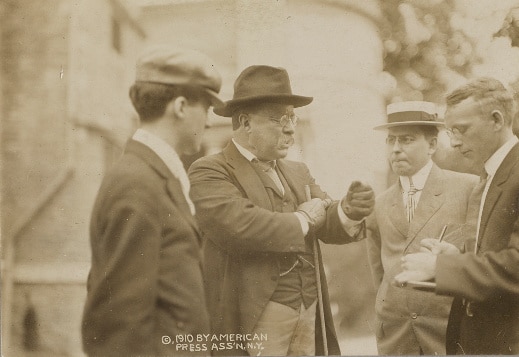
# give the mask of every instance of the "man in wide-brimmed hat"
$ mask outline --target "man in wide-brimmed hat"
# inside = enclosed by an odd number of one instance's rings
[[[402,288],[392,285],[392,280],[401,270],[401,259],[405,254],[419,251],[421,239],[439,236],[446,224],[450,223],[444,239],[458,245],[463,243],[454,240],[453,230],[465,222],[470,194],[477,180],[476,176],[441,169],[430,159],[436,150],[438,131],[444,124],[438,121],[435,103],[418,101],[391,103],[387,108],[388,122],[374,129],[387,131],[387,154],[390,166],[399,179],[384,192],[377,196],[374,214],[368,218],[368,251],[375,285],[378,290],[376,305],[377,326],[376,331],[378,350],[380,355],[445,355],[445,335],[451,303],[451,298],[437,296],[431,292]]]
[[[374,202],[372,188],[359,182],[353,183],[343,201],[332,201],[315,182],[305,164],[284,159],[294,141],[294,134],[298,119],[293,109],[309,104],[313,98],[292,94],[289,78],[285,69],[261,65],[246,68],[235,81],[233,99],[214,109],[215,113],[225,117],[232,117],[233,138],[221,153],[200,159],[190,167],[191,194],[205,239],[204,260],[204,276],[213,332],[219,336],[235,335],[261,338],[233,344],[234,349],[212,350],[213,354],[230,355],[322,355],[326,352],[321,327],[321,316],[324,322],[328,354],[340,354],[330,310],[323,267],[320,261],[316,267],[314,259],[321,253],[313,251],[314,238],[328,243],[343,244],[364,238],[361,220],[371,213]],[[307,200],[305,185],[310,187],[311,200]],[[322,307],[324,315],[319,315],[318,305]],[[317,303],[318,295],[322,295],[321,305]]]

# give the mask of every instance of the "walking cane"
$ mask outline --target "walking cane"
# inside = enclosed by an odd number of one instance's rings
[[[326,329],[325,322],[323,303],[322,289],[321,285],[320,268],[318,250],[318,244],[317,239],[313,239],[313,250],[315,271],[317,288],[317,292],[318,306],[321,326],[321,330],[323,341],[323,345],[324,355],[328,357],[328,350]],[[312,199],[311,196],[310,186],[305,184],[305,192],[306,200],[309,201]]]

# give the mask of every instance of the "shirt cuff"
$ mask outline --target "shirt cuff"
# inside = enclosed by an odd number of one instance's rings
[[[340,202],[337,206],[339,219],[344,230],[348,234],[353,237],[357,237],[362,229],[362,224],[365,219],[364,217],[361,221],[353,220],[347,217],[342,208]]]
[[[305,236],[308,234],[309,230],[309,224],[304,215],[298,212],[294,212],[294,213],[299,220],[300,222],[303,233],[304,237]]]

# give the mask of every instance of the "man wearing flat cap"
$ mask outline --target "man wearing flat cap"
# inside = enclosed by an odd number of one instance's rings
[[[368,253],[375,285],[378,290],[376,301],[376,336],[379,355],[428,355],[445,354],[445,337],[448,318],[452,300],[448,297],[437,296],[432,292],[409,288],[402,288],[392,285],[393,278],[401,271],[401,258],[406,254],[419,251],[421,239],[444,235],[444,240],[459,245],[464,243],[455,240],[455,230],[465,223],[470,194],[477,181],[476,176],[441,169],[430,159],[436,150],[438,132],[444,123],[437,121],[436,106],[429,102],[414,101],[394,103],[387,106],[388,123],[374,128],[387,131],[387,156],[393,172],[398,176],[398,180],[384,192],[377,196],[374,213],[367,219],[368,235]],[[444,230],[445,224],[451,224]]]
[[[190,184],[179,155],[190,155],[199,151],[210,105],[221,104],[218,94],[221,84],[221,79],[211,60],[204,55],[194,51],[157,47],[145,53],[137,63],[136,80],[130,90],[131,100],[140,118],[141,126],[127,143],[122,157],[104,177],[92,213],[90,229],[92,264],[87,283],[87,297],[82,324],[83,348],[89,356],[163,356],[196,354],[196,349],[183,349],[173,342],[177,335],[210,333],[201,268],[201,235],[194,217],[194,206],[189,197]],[[197,354],[208,355],[208,351],[200,350]]]
[[[332,201],[315,182],[305,164],[284,159],[293,143],[298,118],[293,109],[308,105],[314,98],[292,94],[288,73],[282,68],[257,65],[246,68],[235,81],[233,99],[214,109],[215,114],[232,118],[233,138],[220,153],[199,159],[190,167],[191,195],[197,211],[197,217],[204,234],[204,278],[213,334],[240,334],[246,336],[267,336],[258,344],[246,345],[243,349],[238,346],[232,350],[211,351],[220,355],[307,355],[340,354],[331,314],[323,268],[315,239],[334,244],[344,244],[364,238],[363,218],[371,213],[374,203],[373,192],[369,186],[356,181],[351,185],[347,194],[341,201]],[[310,189],[305,193],[306,184]]]

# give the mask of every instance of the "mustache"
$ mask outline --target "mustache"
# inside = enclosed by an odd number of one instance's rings
[[[286,145],[293,145],[295,141],[294,136],[284,135],[280,138],[279,142]]]

